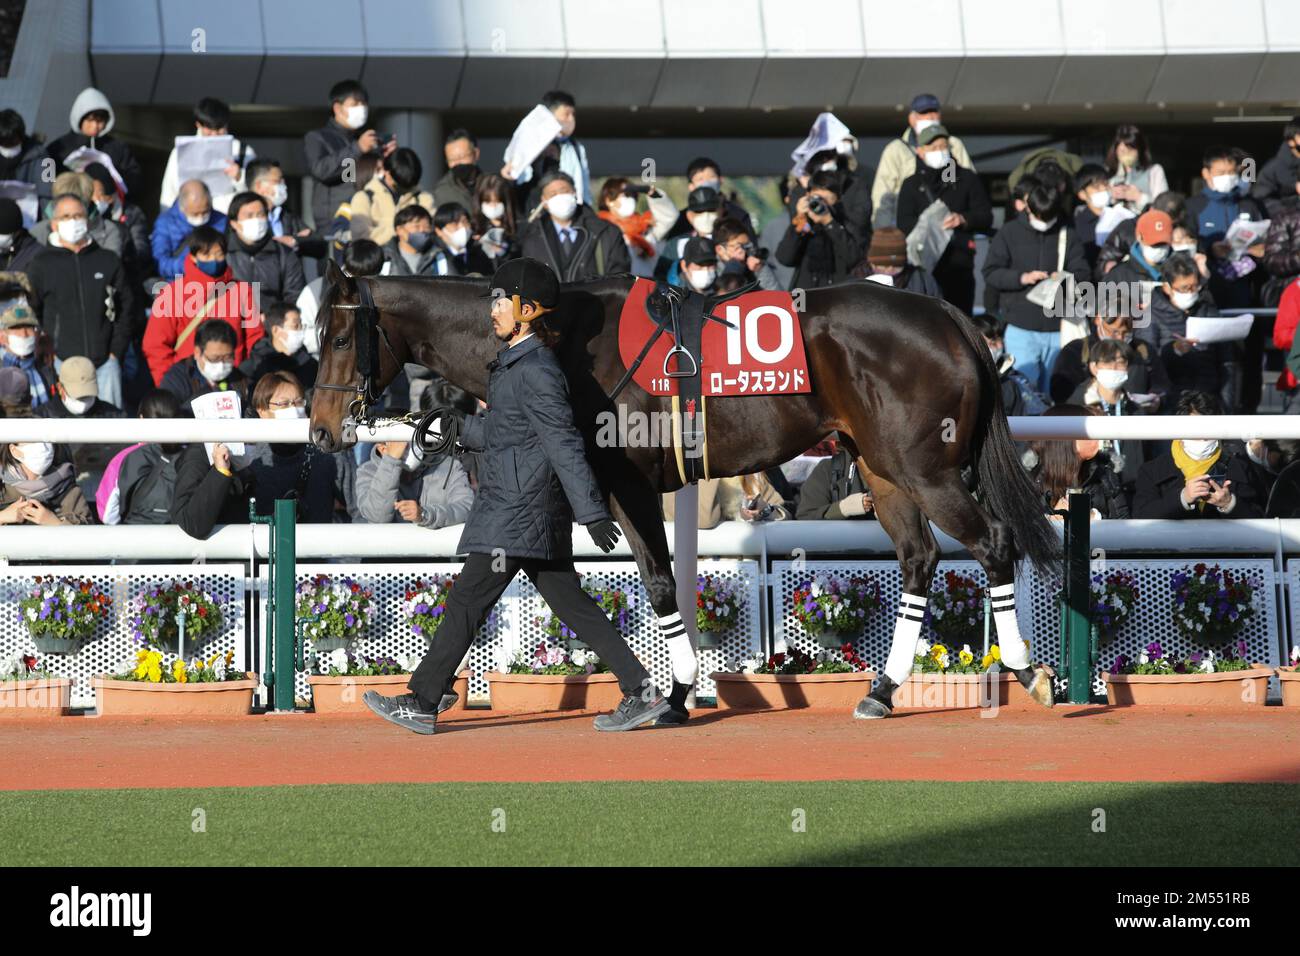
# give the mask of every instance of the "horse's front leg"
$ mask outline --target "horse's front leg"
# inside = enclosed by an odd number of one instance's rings
[[[609,485],[611,511],[623,530],[638,566],[656,616],[661,637],[668,646],[673,676],[672,689],[668,696],[672,709],[657,721],[657,725],[682,723],[688,719],[686,700],[695,683],[698,669],[696,656],[677,605],[676,590],[658,492],[648,478],[635,468],[623,467]]]

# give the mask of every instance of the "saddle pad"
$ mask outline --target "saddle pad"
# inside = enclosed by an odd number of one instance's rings
[[[736,396],[810,393],[811,387],[799,317],[789,292],[758,290],[717,302],[711,314],[730,321],[735,329],[707,319],[702,327],[700,366],[703,396]],[[657,326],[645,309],[645,300],[654,287],[652,280],[638,278],[629,292],[621,312],[619,330],[619,353],[625,368],[630,367]],[[676,379],[664,376],[664,361],[674,343],[669,325],[652,347],[633,377],[635,383],[651,395],[670,396],[678,393]],[[674,370],[689,371],[689,360],[676,365],[679,356],[674,358]]]

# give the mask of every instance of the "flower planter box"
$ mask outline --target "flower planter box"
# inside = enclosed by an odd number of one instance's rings
[[[589,710],[610,711],[617,707],[623,696],[616,677],[613,673],[567,676],[489,672],[484,675],[488,683],[491,709],[495,712],[524,713]]]
[[[13,720],[41,719],[61,716],[70,712],[70,696],[72,680],[65,678],[50,678],[15,681],[0,681],[0,721]]]
[[[845,644],[853,644],[861,638],[863,633],[861,629],[845,633],[839,633],[832,631],[824,631],[814,637],[819,647],[828,650],[838,650]],[[784,675],[788,676],[802,676],[800,675]],[[766,675],[770,676],[781,676],[779,675]]]
[[[356,677],[311,675],[309,679],[314,710],[318,714],[370,714],[369,709],[362,699],[365,692],[373,690],[385,696],[395,696],[405,693],[411,674]],[[454,683],[454,691],[460,695],[460,701],[446,712],[453,714],[464,710],[468,694],[470,671],[464,670],[459,673]]]
[[[242,716],[250,713],[257,682],[255,675],[249,672],[244,680],[203,683],[157,683],[116,679],[108,675],[97,675],[92,682],[99,716],[185,716],[208,717]]]
[[[717,705],[719,709],[756,710],[807,708],[839,708],[851,710],[870,690],[876,675],[871,671],[841,673],[785,675],[777,674],[754,674],[715,672],[710,676],[716,685]]]
[[[60,638],[43,635],[39,636],[31,635],[29,639],[37,651],[43,655],[60,654],[69,654],[76,651],[86,637],[81,636],[70,638]]]
[[[1292,666],[1278,668],[1277,673],[1281,686],[1283,706],[1300,707],[1300,668]]]
[[[1266,697],[1268,679],[1273,673],[1273,667],[1255,662],[1248,670],[1210,673],[1163,675],[1114,675],[1104,672],[1109,705],[1153,705],[1239,708],[1264,705]]]
[[[312,651],[317,654],[327,654],[335,650],[348,648],[355,639],[346,637],[321,637],[317,638],[307,638],[311,645]]]
[[[721,648],[724,639],[731,632],[730,631],[698,631],[697,636],[697,648],[700,650],[709,650]]]
[[[1023,701],[1033,703],[1023,691],[1014,673],[1005,670],[995,674],[963,674],[913,673],[894,694],[893,703],[896,708],[911,709],[967,709],[981,707],[1002,707],[1013,706]]]

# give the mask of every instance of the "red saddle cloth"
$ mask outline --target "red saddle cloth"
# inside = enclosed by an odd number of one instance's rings
[[[711,313],[732,323],[734,329],[706,319],[701,332],[701,393],[705,396],[731,396],[811,393],[811,388],[800,321],[789,292],[757,290],[717,303]],[[645,302],[655,283],[638,277],[628,295],[620,315],[619,340],[620,355],[625,367],[630,367],[655,330],[656,323],[647,312]],[[664,375],[664,361],[674,344],[671,326],[667,326],[634,374],[633,381],[653,396],[677,395],[677,380]],[[690,370],[690,361],[675,355],[670,370]]]

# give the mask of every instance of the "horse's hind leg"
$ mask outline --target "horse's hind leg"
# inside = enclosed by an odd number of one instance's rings
[[[609,495],[612,514],[623,530],[638,566],[657,618],[661,636],[666,642],[671,662],[673,679],[668,699],[672,709],[656,721],[656,725],[678,724],[687,721],[686,699],[694,685],[698,669],[696,657],[677,605],[676,589],[658,492],[640,472],[627,468],[612,482]]]
[[[1002,664],[1016,674],[1021,683],[1037,702],[1049,707],[1053,704],[1051,673],[1042,665],[1031,665],[1026,644],[1019,632],[1015,609],[1014,587],[1015,551],[1011,525],[990,515],[978,504],[962,482],[957,471],[947,471],[938,475],[922,479],[909,489],[925,513],[945,532],[960,541],[985,570]]]
[[[907,493],[876,475],[870,475],[859,461],[871,493],[876,516],[894,544],[902,572],[902,588],[890,651],[882,675],[871,692],[855,707],[854,716],[863,719],[886,717],[892,711],[894,694],[912,672],[930,584],[941,553],[925,515]]]

